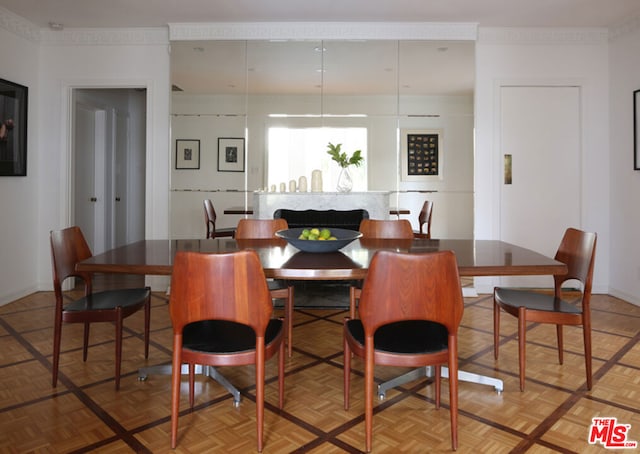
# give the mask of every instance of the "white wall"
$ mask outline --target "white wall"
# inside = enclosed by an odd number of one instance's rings
[[[633,92],[640,89],[640,29],[637,17],[634,30],[621,30],[621,34],[612,38],[610,45],[610,58],[609,65],[611,73],[610,96],[610,164],[611,186],[610,198],[611,228],[610,293],[640,306],[640,243],[638,239],[640,231],[640,171],[633,171]]]
[[[567,84],[580,86],[582,95],[582,201],[582,225],[576,227],[599,233],[593,286],[594,292],[604,293],[608,292],[610,253],[610,218],[609,126],[608,120],[609,106],[608,44],[606,30],[484,29],[480,29],[476,52],[476,138],[475,161],[475,237],[479,239],[499,239],[501,151],[497,142],[499,119],[499,86],[503,82],[545,85]],[[492,279],[476,279],[478,291],[491,291]],[[542,175],[540,184],[544,184]]]
[[[0,271],[0,305],[35,291],[37,281],[35,272],[39,249],[33,246],[39,242],[38,231],[40,201],[38,187],[41,170],[38,159],[40,154],[38,113],[40,104],[39,99],[38,75],[40,67],[37,31],[28,24],[19,23],[13,19],[9,24],[16,25],[16,29],[8,30],[0,27],[0,78],[29,87],[28,88],[27,177],[0,177]]]

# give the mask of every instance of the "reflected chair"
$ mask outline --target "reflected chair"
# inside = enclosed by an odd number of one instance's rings
[[[501,310],[518,318],[519,370],[520,390],[525,391],[526,340],[527,322],[556,324],[556,331],[559,363],[563,365],[563,325],[582,325],[583,333],[587,388],[592,389],[591,319],[590,304],[597,235],[570,228],[565,233],[555,256],[555,260],[565,263],[568,271],[564,274],[554,275],[554,294],[545,294],[524,290],[496,287],[494,291],[494,357],[498,359],[499,344],[500,314]],[[563,299],[562,284],[569,280],[578,280],[582,286],[580,304]]]
[[[217,217],[215,209],[211,200],[209,199],[204,199],[203,203],[204,205],[204,209],[206,228],[206,238],[227,237],[233,237],[235,232],[235,228],[226,228],[216,229],[216,223]]]
[[[278,353],[278,366],[279,408],[283,407],[284,385],[284,344],[283,325],[281,320],[272,318],[273,307],[263,269],[256,252],[251,249],[224,254],[209,254],[181,251],[176,253],[173,269],[169,309],[173,330],[172,388],[171,399],[171,448],[175,449],[177,441],[181,376],[181,365],[187,363],[189,370],[189,403],[192,410],[194,402],[195,365],[226,366],[255,365],[257,438],[258,453],[262,451],[263,443],[265,376],[265,361]]]
[[[349,410],[349,395],[352,354],[365,360],[365,417],[366,451],[370,453],[372,446],[372,430],[375,366],[421,367],[434,366],[436,408],[440,408],[441,365],[449,366],[449,392],[452,448],[457,450],[458,380],[457,335],[463,312],[463,300],[455,255],[451,250],[432,253],[405,253],[382,250],[374,254],[362,291],[358,320],[346,318],[344,324],[344,409]]]
[[[423,238],[430,239],[431,237],[432,214],[433,208],[433,202],[429,200],[426,200],[423,205],[418,217],[419,229],[418,231],[414,231],[415,238]]]
[[[364,219],[360,224],[359,231],[363,234],[362,239],[399,239],[406,240],[415,238],[410,222],[406,219],[396,220],[380,220]],[[357,303],[359,299],[361,290],[361,281],[350,285],[350,318],[355,319],[357,315]]]
[[[284,219],[276,219],[272,220],[264,219],[241,219],[237,225],[235,237],[238,241],[248,240],[276,239],[275,233],[279,230],[284,230],[288,228],[288,222]],[[287,346],[288,357],[292,357],[292,327],[294,300],[294,287],[289,283],[278,280],[269,280],[268,284],[272,299],[284,299],[284,305]]]
[[[116,289],[97,292],[92,291],[92,273],[76,271],[76,264],[93,256],[79,226],[74,226],[62,230],[50,232],[53,279],[53,284],[56,302],[54,329],[53,373],[52,382],[53,387],[57,386],[61,339],[62,323],[84,323],[83,350],[83,361],[87,360],[90,324],[96,322],[115,322],[115,386],[118,391],[120,384],[123,319],[144,308],[144,330],[145,358],[147,358],[149,349],[150,297],[151,293],[149,288]],[[79,278],[84,286],[84,297],[67,303],[62,287],[67,278]]]

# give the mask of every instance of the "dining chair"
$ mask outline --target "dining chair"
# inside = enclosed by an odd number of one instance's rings
[[[233,237],[235,232],[235,228],[216,228],[216,223],[217,217],[215,209],[211,200],[209,199],[204,199],[203,203],[204,205],[204,209],[206,228],[206,238],[225,237]]]
[[[287,229],[289,225],[285,219],[242,219],[238,222],[235,237],[236,241],[251,240],[276,239],[275,232]],[[292,335],[294,299],[294,287],[291,283],[279,280],[268,280],[268,284],[272,299],[284,299],[285,324],[285,328],[287,343],[287,353],[290,358],[292,355]]]
[[[76,264],[93,256],[80,228],[75,226],[64,229],[50,232],[50,238],[54,291],[56,303],[54,322],[54,334],[52,378],[53,387],[57,386],[62,328],[63,323],[84,323],[83,350],[83,361],[87,361],[90,324],[96,322],[115,322],[115,387],[117,391],[120,387],[123,319],[144,308],[144,330],[145,358],[148,358],[150,314],[150,288],[117,289],[93,292],[92,281],[92,273],[76,271]],[[84,287],[84,296],[69,302],[63,291],[63,283],[71,277],[80,279]]]
[[[370,239],[386,239],[409,240],[414,238],[414,234],[410,223],[407,219],[393,220],[386,220],[364,219],[360,222],[359,230],[362,234],[361,238],[365,240]],[[362,282],[355,282],[350,287],[350,318],[357,318],[357,305],[360,297]]]
[[[352,354],[364,359],[365,373],[365,419],[366,451],[370,452],[372,448],[372,431],[375,366],[421,367],[434,366],[436,409],[440,408],[441,366],[446,365],[449,369],[449,399],[452,448],[457,450],[458,382],[458,361],[457,357],[458,331],[463,312],[463,299],[455,254],[451,251],[428,253],[410,253],[381,250],[374,255],[362,291],[359,310],[360,319],[345,318],[343,333],[344,355],[344,409],[349,410],[349,395]]]
[[[558,350],[559,363],[563,365],[563,325],[582,325],[587,385],[588,390],[592,388],[591,320],[590,304],[597,235],[569,227],[565,233],[555,256],[555,260],[565,263],[567,267],[567,273],[554,275],[554,294],[547,294],[526,290],[498,287],[494,288],[494,356],[498,360],[499,346],[500,314],[502,310],[518,319],[519,370],[520,390],[525,391],[526,342],[527,322],[555,324]],[[570,301],[564,298],[562,285],[569,280],[579,281],[582,287],[581,296]]]
[[[173,331],[172,383],[171,402],[171,448],[175,450],[177,439],[182,363],[188,364],[189,374],[189,406],[193,409],[194,399],[195,365],[218,366],[255,365],[257,441],[258,452],[262,452],[263,442],[265,378],[265,361],[278,354],[278,406],[282,409],[284,393],[284,340],[282,320],[272,318],[273,306],[263,270],[257,253],[251,249],[221,254],[212,254],[180,251],[176,253],[173,269],[169,310]]]
[[[417,238],[423,238],[430,239],[431,237],[432,216],[433,206],[433,202],[426,199],[418,216],[419,230],[414,232],[414,236]]]

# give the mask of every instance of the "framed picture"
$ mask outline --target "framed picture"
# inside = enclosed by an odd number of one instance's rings
[[[200,169],[200,140],[192,140],[176,139],[176,152],[175,169]]]
[[[0,79],[0,176],[27,176],[27,121],[28,87]]]
[[[633,103],[634,109],[634,170],[640,170],[640,90],[636,90],[634,93],[634,99]]]
[[[417,181],[439,180],[443,179],[443,161],[442,138],[442,130],[401,130],[401,180],[406,182]]]
[[[244,138],[218,138],[218,163],[217,170],[221,172],[244,172],[245,151],[244,146]]]

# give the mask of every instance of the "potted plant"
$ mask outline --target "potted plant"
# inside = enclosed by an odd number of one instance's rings
[[[353,186],[353,182],[348,169],[351,165],[358,167],[363,163],[364,159],[361,155],[361,150],[357,150],[349,157],[346,153],[341,151],[342,144],[333,145],[332,143],[328,143],[328,150],[327,152],[335,162],[337,162],[341,169],[338,179],[337,188],[337,192],[350,192]]]

